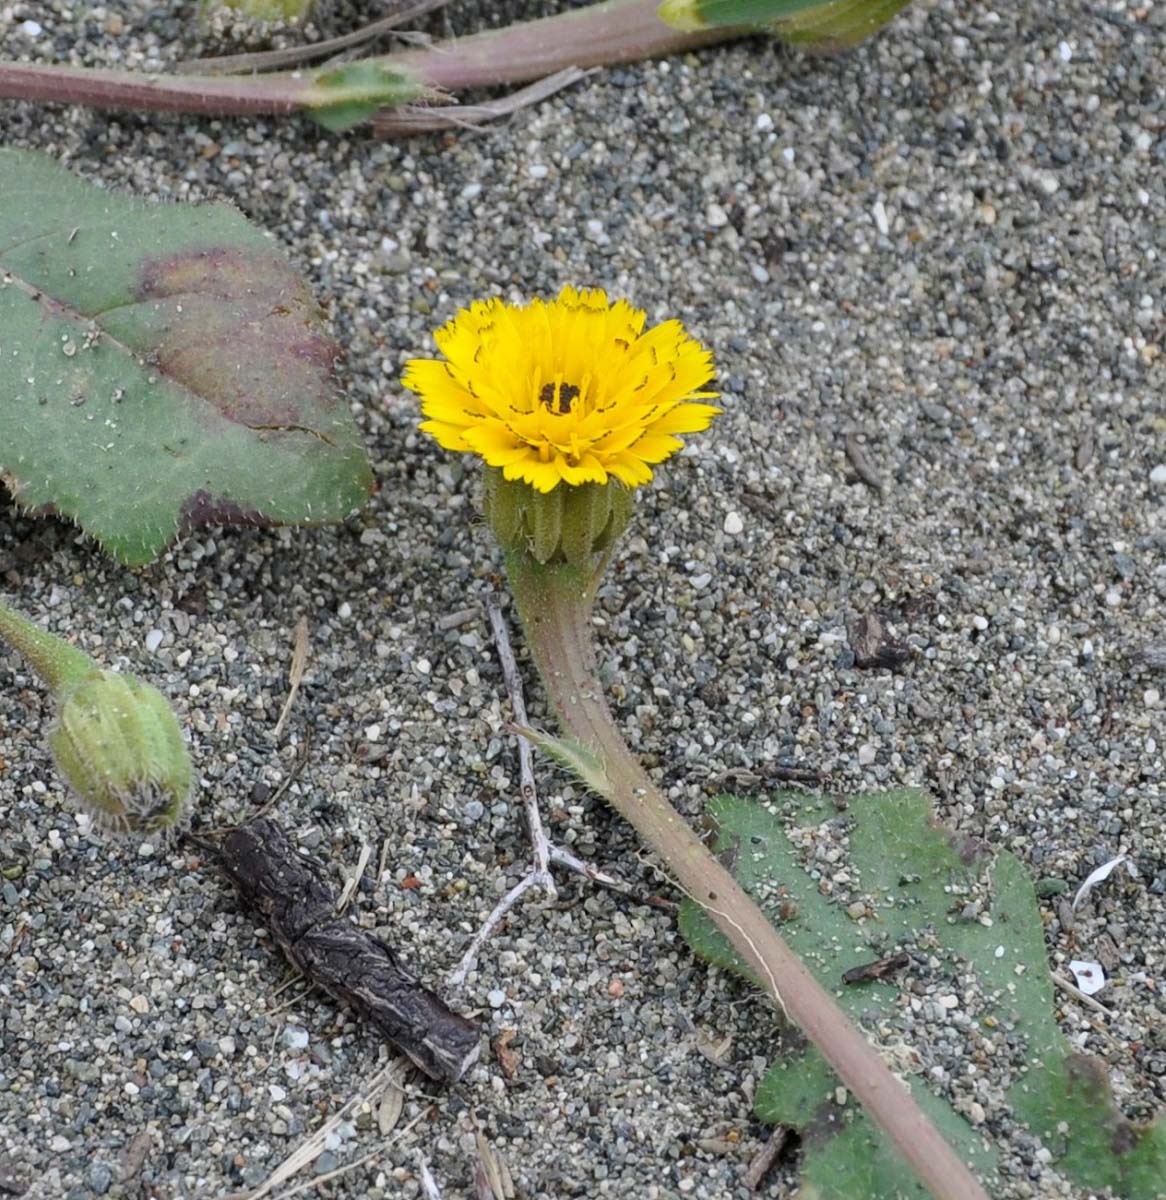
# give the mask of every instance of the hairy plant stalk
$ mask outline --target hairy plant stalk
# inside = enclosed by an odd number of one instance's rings
[[[566,759],[574,742],[594,765],[581,773],[637,831],[688,894],[706,909],[766,991],[815,1045],[938,1200],[987,1200],[983,1189],[868,1042],[784,942],[770,922],[648,777],[620,735],[596,676],[590,630],[594,596],[605,562],[591,572],[565,563],[541,564],[521,549],[507,554],[507,569],[528,642],[569,744],[561,744]]]
[[[483,32],[430,47],[402,51],[385,56],[379,60],[392,70],[405,69],[430,86],[451,90],[530,81],[570,67],[587,68],[627,63],[670,55],[741,36],[747,30],[736,26],[685,33],[667,25],[656,15],[660,0],[602,0],[598,3],[556,15]]]
[[[56,694],[98,669],[91,658],[60,638],[46,632],[0,600],[0,643],[6,643],[25,658],[45,685]]]
[[[45,64],[0,62],[0,98],[149,111],[194,113],[219,116],[240,116],[305,112],[320,114],[345,104],[370,104],[373,109],[426,98],[427,90],[405,77],[390,78],[383,59],[369,59],[335,71],[285,72],[245,77],[177,74],[169,75]]]
[[[744,31],[733,27],[682,33],[666,25],[655,15],[659,0],[607,0],[584,8],[431,46],[360,60],[359,66],[403,76],[401,94],[379,97],[383,109],[421,98],[426,88],[454,90],[534,80],[572,67],[585,68],[658,57],[732,38]],[[286,72],[260,76],[168,75],[45,64],[0,62],[0,98],[130,109],[228,115],[284,114],[322,109],[345,98],[318,82],[321,73]]]

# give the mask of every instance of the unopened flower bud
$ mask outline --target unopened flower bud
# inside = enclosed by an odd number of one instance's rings
[[[192,790],[193,769],[178,721],[166,698],[154,687],[134,677],[96,669],[60,697],[58,716],[48,738],[57,766],[96,825],[124,834],[148,835],[172,828],[184,819]]]

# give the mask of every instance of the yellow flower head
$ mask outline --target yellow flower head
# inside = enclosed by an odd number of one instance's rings
[[[606,484],[611,476],[632,489],[652,479],[652,468],[684,445],[676,435],[704,430],[721,408],[698,401],[716,398],[719,393],[700,390],[713,376],[712,355],[688,335],[679,321],[669,320],[644,332],[645,313],[620,300],[611,303],[603,290],[565,287],[553,302],[536,299],[521,307],[495,299],[471,304],[433,336],[445,359],[415,359],[408,362],[402,382],[421,397],[425,420],[420,427],[446,449],[477,454],[511,481],[520,480],[547,494],[559,485]]]

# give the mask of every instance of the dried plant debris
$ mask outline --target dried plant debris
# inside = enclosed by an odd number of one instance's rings
[[[338,898],[319,867],[298,853],[282,829],[270,817],[260,817],[231,831],[222,842],[222,866],[246,903],[260,914],[289,959],[307,979],[348,1004],[432,1079],[453,1084],[476,1062],[480,1052],[478,1024],[450,1010],[437,995],[420,984],[386,943],[337,914]]]
[[[883,1050],[907,1074],[920,1103],[993,1192],[998,1151],[988,1134],[993,1124],[1009,1117],[1026,1124],[1055,1168],[1080,1186],[1132,1200],[1156,1200],[1166,1173],[1166,1119],[1144,1127],[1127,1120],[1113,1102],[1104,1067],[1074,1051],[1056,1027],[1041,919],[1032,883],[1018,860],[1006,852],[989,859],[981,845],[951,835],[933,822],[928,797],[915,790],[855,797],[842,818],[829,798],[787,793],[771,805],[725,796],[713,803],[722,847],[738,847],[734,873],[769,913],[800,958],[828,985],[860,975],[868,982],[841,992],[840,1001],[855,1018],[882,1032]],[[923,1194],[863,1112],[849,1099],[821,1057],[813,1051],[778,1059],[757,1089],[756,1110],[763,1119],[803,1130],[803,1185],[810,1194],[844,1199]],[[1001,1093],[951,1077],[936,1093],[921,1080],[923,1060],[914,1044],[936,1023],[957,1043],[960,1063],[1004,1056],[1014,1060],[1013,1084]],[[695,950],[719,965],[748,974],[699,907],[684,903],[680,928]],[[822,845],[842,839],[845,867],[828,878],[822,873]],[[871,950],[900,949],[872,964]]]
[[[847,622],[847,633],[850,646],[855,656],[855,666],[864,669],[878,668],[896,670],[912,659],[912,651],[910,647],[898,639],[890,622],[883,614],[874,612],[858,616]]]

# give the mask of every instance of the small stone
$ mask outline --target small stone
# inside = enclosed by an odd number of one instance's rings
[[[859,747],[858,754],[858,760],[859,764],[864,766],[873,764],[875,762],[877,755],[876,747],[870,744],[865,744]]]
[[[712,580],[711,574],[707,573],[703,573],[694,577],[691,582],[694,589],[700,591],[707,587]]]
[[[40,37],[43,32],[43,26],[36,21],[30,19],[24,21],[20,26],[20,31],[26,36],[33,39]]]
[[[762,284],[770,282],[770,273],[765,267],[757,263],[750,265],[750,273],[755,282]]]
[[[505,1002],[505,993],[500,989],[493,989],[488,994],[488,1001],[491,1007],[498,1010]]]
[[[545,164],[537,163],[529,164],[528,173],[532,178],[540,180],[546,178],[549,173],[549,169]]]
[[[218,1044],[218,1048],[224,1057],[232,1057],[236,1054],[237,1046],[236,1041],[234,1037],[228,1035],[219,1039]]]
[[[310,1039],[307,1031],[300,1027],[289,1025],[284,1028],[282,1036],[283,1044],[289,1049],[299,1051],[307,1048]]]
[[[149,1000],[143,995],[139,994],[132,997],[129,1003],[130,1008],[138,1014],[145,1014],[149,1012]]]
[[[65,1153],[71,1149],[71,1144],[68,1138],[59,1134],[53,1136],[50,1142],[50,1149],[55,1153]]]
[[[972,623],[975,629],[982,632],[989,628],[989,621],[983,615],[977,614],[972,617]]]
[[[94,1162],[87,1172],[87,1180],[89,1188],[98,1195],[104,1195],[112,1185],[113,1179],[113,1173],[110,1167],[101,1162]]]
[[[1156,465],[1151,471],[1149,478],[1151,484],[1157,487],[1162,486],[1166,486],[1166,463]]]
[[[147,634],[145,638],[145,647],[148,653],[154,654],[161,644],[163,640],[164,635],[162,631],[157,629],[152,629]]]
[[[339,619],[346,620],[352,617],[352,609],[350,604],[345,601],[338,606],[337,613]]]
[[[767,113],[760,113],[755,120],[755,127],[758,132],[768,132],[772,130],[774,126],[773,118]]]
[[[314,1173],[318,1176],[327,1174],[337,1169],[338,1161],[335,1154],[330,1151],[326,1150],[316,1159],[314,1166]]]
[[[715,203],[713,203],[708,206],[706,213],[706,220],[709,227],[715,229],[722,228],[728,224],[729,219],[727,214],[723,207]]]
[[[723,530],[727,535],[736,536],[742,533],[744,529],[744,522],[741,514],[735,511],[730,511],[726,516],[723,523]]]

